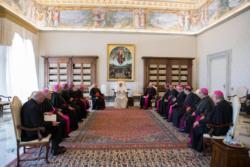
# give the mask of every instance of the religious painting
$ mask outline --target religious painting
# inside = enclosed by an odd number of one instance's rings
[[[107,60],[108,68],[107,79],[110,81],[115,81],[119,80],[128,81],[134,81],[134,77],[135,71],[134,67],[135,51],[135,45],[129,44],[108,44],[107,49]]]

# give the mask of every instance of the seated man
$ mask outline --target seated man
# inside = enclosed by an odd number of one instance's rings
[[[190,118],[192,117],[192,113],[196,110],[196,107],[200,100],[200,97],[196,94],[192,92],[192,90],[191,86],[186,86],[184,91],[187,96],[184,103],[185,109],[184,108],[183,113],[179,113],[181,117],[178,118],[177,119],[181,118],[180,119],[180,122],[179,127],[181,132],[184,132],[189,133],[191,128],[192,128],[193,123]]]
[[[61,95],[64,99],[67,105],[71,106],[74,110],[74,114],[75,113],[77,117],[77,121],[80,122],[81,122],[84,117],[84,112],[85,112],[83,107],[80,104],[80,106],[76,104],[74,90],[73,91],[74,85],[73,83],[72,85],[72,83],[68,85],[67,83],[66,83],[62,85]]]
[[[53,91],[51,99],[52,106],[57,110],[60,109],[62,113],[68,116],[70,120],[70,127],[71,131],[76,130],[78,127],[78,121],[76,112],[74,108],[68,104],[66,102],[62,96],[61,93],[61,88],[59,84],[55,84],[53,88]]]
[[[178,93],[174,87],[173,85],[164,86],[166,87],[166,90],[164,96],[160,99],[158,113],[159,111],[159,114],[166,118],[168,117],[168,110],[173,98],[176,98],[178,94]]]
[[[156,105],[156,112],[157,110],[160,115],[161,115],[163,114],[161,109],[164,105],[165,104],[168,102],[168,98],[170,90],[170,85],[166,83],[165,82],[164,89],[165,87],[165,92],[163,96],[161,97],[159,97],[159,99],[157,99],[155,107]]]
[[[206,88],[202,88],[198,91],[198,95],[201,99],[196,108],[196,111],[192,113],[192,120],[189,120],[194,122],[192,126],[191,132],[190,135],[190,141],[189,143],[191,147],[199,151],[203,150],[202,149],[202,139],[203,133],[206,129],[206,126],[205,117],[206,119],[208,114],[209,116],[214,107],[214,104],[212,100],[208,95],[208,89]],[[201,132],[202,134],[202,135],[200,134]],[[193,136],[196,135],[195,137]]]
[[[140,103],[141,110],[142,108],[147,109],[149,109],[147,108],[152,106],[151,100],[154,98],[155,98],[156,92],[156,88],[152,85],[154,84],[150,83],[149,84],[145,91],[143,96],[141,96]]]
[[[92,109],[95,110],[103,110],[105,109],[105,105],[104,96],[101,92],[97,85],[98,84],[94,84],[91,90],[90,89],[90,94],[92,101]]]
[[[191,132],[191,146],[198,151],[202,151],[203,141],[203,134],[208,132],[211,136],[225,136],[228,131],[232,123],[232,119],[233,115],[232,107],[225,99],[224,101],[224,96],[222,92],[220,91],[214,91],[213,95],[213,99],[215,106],[211,112],[207,111],[207,114],[203,114],[200,119],[193,124],[193,128]]]
[[[127,96],[127,89],[124,83],[125,82],[119,82],[117,88],[115,90],[116,95],[115,100],[114,107],[119,109],[120,108],[127,108],[128,97]]]
[[[168,120],[170,123],[173,119],[173,113],[177,110],[183,110],[185,98],[186,98],[186,93],[185,95],[183,87],[182,85],[178,85],[177,84],[176,89],[178,93],[177,97],[173,97],[171,103],[170,108],[169,106],[168,116]]]
[[[64,135],[62,136],[68,137],[68,134],[71,132],[70,127],[70,120],[68,116],[64,114],[59,110],[57,110],[52,106],[51,99],[51,91],[50,93],[49,89],[45,88],[43,91],[44,95],[45,95],[45,99],[44,101],[41,105],[42,109],[44,114],[49,114],[47,115],[56,114],[57,116],[57,121],[61,123],[64,127],[65,131],[64,130]]]
[[[88,88],[82,84],[80,86],[79,84],[78,90],[77,88],[74,92],[75,96],[75,100],[76,104],[83,107],[84,111],[84,118],[88,117],[87,116],[89,111],[88,112],[89,106],[90,108],[89,102],[87,98],[83,96],[84,92],[85,91],[83,90]]]
[[[65,152],[67,150],[63,147],[60,147],[59,144],[62,140],[63,128],[60,124],[60,123],[55,121],[53,122],[48,122],[44,121],[44,114],[42,110],[41,104],[44,102],[45,98],[43,92],[35,92],[34,94],[33,92],[31,99],[26,102],[23,106],[21,112],[21,121],[23,126],[29,128],[35,128],[42,127],[45,129],[42,133],[41,135],[45,138],[48,134],[52,134],[52,149],[53,155],[57,155]],[[29,141],[33,140],[38,139],[39,136],[38,136],[37,132],[33,132],[22,130],[22,132],[21,136],[23,141]]]

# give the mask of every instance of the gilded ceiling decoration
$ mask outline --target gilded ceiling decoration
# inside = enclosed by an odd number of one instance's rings
[[[244,9],[250,7],[250,0],[0,0],[0,5],[9,10],[36,26],[39,30],[44,30],[95,31],[139,32],[150,33],[165,33],[188,34],[196,34],[223,20]]]
[[[200,7],[202,5],[209,1],[210,0],[35,0],[37,3],[45,5],[56,6],[78,6],[99,7],[116,7],[137,8],[158,9],[166,9],[185,10],[196,9]]]

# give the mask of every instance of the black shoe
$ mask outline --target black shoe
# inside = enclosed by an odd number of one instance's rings
[[[53,150],[52,151],[53,156],[58,156],[56,155],[63,154],[65,151],[66,153],[66,148],[64,147],[60,147],[60,145],[57,149]]]

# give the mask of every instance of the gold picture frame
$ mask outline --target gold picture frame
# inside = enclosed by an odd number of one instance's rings
[[[110,81],[124,81],[131,82],[135,80],[135,45],[133,44],[108,44],[107,47],[107,80]]]

